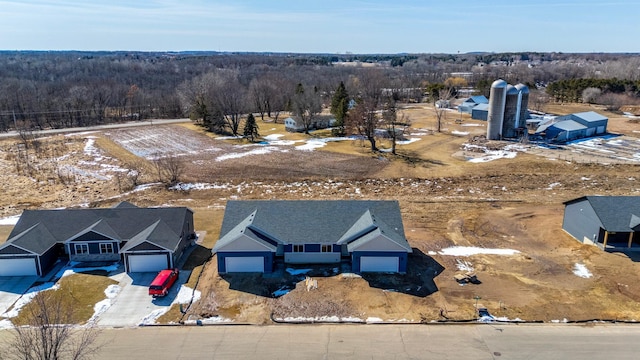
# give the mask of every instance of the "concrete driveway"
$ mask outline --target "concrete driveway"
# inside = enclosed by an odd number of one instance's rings
[[[35,276],[14,276],[12,277],[0,277],[0,314],[3,314],[31,287],[38,278]]]
[[[154,313],[160,313],[169,309],[172,303],[176,298],[181,285],[187,281],[191,271],[181,271],[178,279],[171,289],[168,295],[162,298],[154,298],[148,295],[148,288],[151,283],[157,274],[157,272],[140,273],[121,273],[112,277],[114,280],[118,281],[121,288],[120,293],[112,300],[112,304],[99,318],[97,322],[98,326],[117,327],[132,327],[137,326],[145,322],[145,319]]]

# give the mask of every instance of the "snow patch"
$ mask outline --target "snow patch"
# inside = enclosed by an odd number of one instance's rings
[[[33,299],[38,293],[42,291],[53,290],[57,290],[60,286],[53,282],[47,282],[40,285],[31,288],[16,301],[13,305],[12,309],[0,315],[7,318],[12,318],[17,316],[22,308],[26,305],[33,300]]]
[[[376,317],[369,317],[366,319],[366,323],[380,323],[384,321],[380,318]]]
[[[264,135],[263,139],[269,141],[278,140],[279,138],[285,136],[282,134],[273,134],[265,136]]]
[[[187,304],[191,302],[197,302],[201,297],[201,292],[193,289],[184,285],[181,285],[180,289],[176,298],[173,302],[175,304]]]
[[[0,225],[4,225],[15,226],[17,223],[20,217],[20,215],[16,215],[7,217],[3,218],[0,218]]]
[[[313,269],[300,269],[286,268],[286,271],[291,275],[298,275],[305,274],[311,271]]]
[[[451,132],[451,134],[459,136],[468,136],[469,134],[469,132],[463,132],[455,130]]]
[[[514,255],[520,253],[520,251],[511,249],[492,249],[488,248],[470,247],[456,246],[442,249],[437,253],[441,255],[454,256],[469,256],[481,254],[490,255]]]
[[[472,264],[466,261],[463,261],[459,259],[456,259],[456,267],[459,269],[457,270],[471,272],[475,271],[475,270],[472,265]]]
[[[150,325],[155,324],[156,320],[164,314],[169,311],[169,307],[164,307],[166,308],[157,309],[153,311],[141,320],[139,325]]]
[[[81,263],[77,262],[71,262],[61,269],[56,275],[57,278],[61,278],[75,273],[81,273],[89,271],[102,270],[109,272],[116,271],[120,265],[118,263],[114,263],[110,265],[95,267],[74,267]]]
[[[584,264],[577,263],[574,265],[573,272],[574,274],[582,278],[589,278],[593,276],[589,271]]]

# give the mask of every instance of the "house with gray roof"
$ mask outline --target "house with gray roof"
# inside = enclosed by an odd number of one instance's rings
[[[622,249],[635,249],[640,250],[640,196],[585,196],[564,203],[565,208],[562,228],[568,233],[579,241],[588,244],[595,245],[605,250]]]
[[[193,224],[193,212],[185,207],[151,208],[140,208],[126,201],[112,208],[41,210],[25,210],[4,244],[0,244],[0,276],[23,276],[30,275],[41,276],[51,269],[58,259],[62,259],[79,262],[123,261],[127,272],[141,272],[154,271],[174,267],[188,245],[195,236]]]
[[[399,205],[397,201],[319,200],[290,201],[280,200],[228,201],[225,211],[220,236],[212,251],[217,256],[219,273],[249,272],[272,273],[277,260],[288,264],[332,264],[350,260],[353,272],[406,272],[408,255],[412,250],[405,236]]]
[[[472,109],[481,104],[488,104],[489,100],[483,95],[475,95],[477,96],[472,96],[466,99],[459,105],[458,104],[458,109],[461,113],[462,112],[470,114],[472,113]]]

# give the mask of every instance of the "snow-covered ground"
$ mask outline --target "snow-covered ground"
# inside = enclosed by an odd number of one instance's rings
[[[587,268],[584,264],[577,263],[574,265],[573,272],[574,274],[582,278],[590,278],[593,276],[592,274]]]
[[[56,283],[52,282],[48,282],[32,287],[15,302],[10,310],[0,315],[0,316],[8,318],[12,318],[17,316],[22,308],[33,300],[33,299],[38,293],[42,291],[56,290],[60,287]]]
[[[488,248],[470,247],[456,246],[442,249],[436,254],[451,256],[469,256],[481,254],[488,255],[500,255],[507,256],[514,255],[520,253],[520,251],[511,249],[494,249]]]
[[[6,217],[4,218],[0,218],[0,225],[15,226],[18,221],[20,217],[20,215],[15,215],[13,216]]]

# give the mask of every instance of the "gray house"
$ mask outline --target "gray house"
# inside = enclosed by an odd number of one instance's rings
[[[623,249],[640,248],[640,196],[586,196],[565,202],[565,208],[562,228],[579,241],[588,244],[596,245],[603,249]]]
[[[127,202],[123,202],[112,208],[44,210],[28,210],[24,211],[6,242],[0,246],[0,276],[21,276],[34,275],[41,276],[52,267],[59,258],[82,262],[111,261],[124,261],[126,272],[139,272],[156,271],[174,266],[194,237],[193,212],[186,207],[162,208],[139,208]]]
[[[398,201],[360,201],[350,200],[328,201],[228,201],[219,238],[212,252],[218,255],[218,273],[249,272],[271,273],[277,259],[289,264],[326,264],[339,263],[344,260],[350,260],[354,272],[407,272],[407,256],[412,250],[405,237]]]

